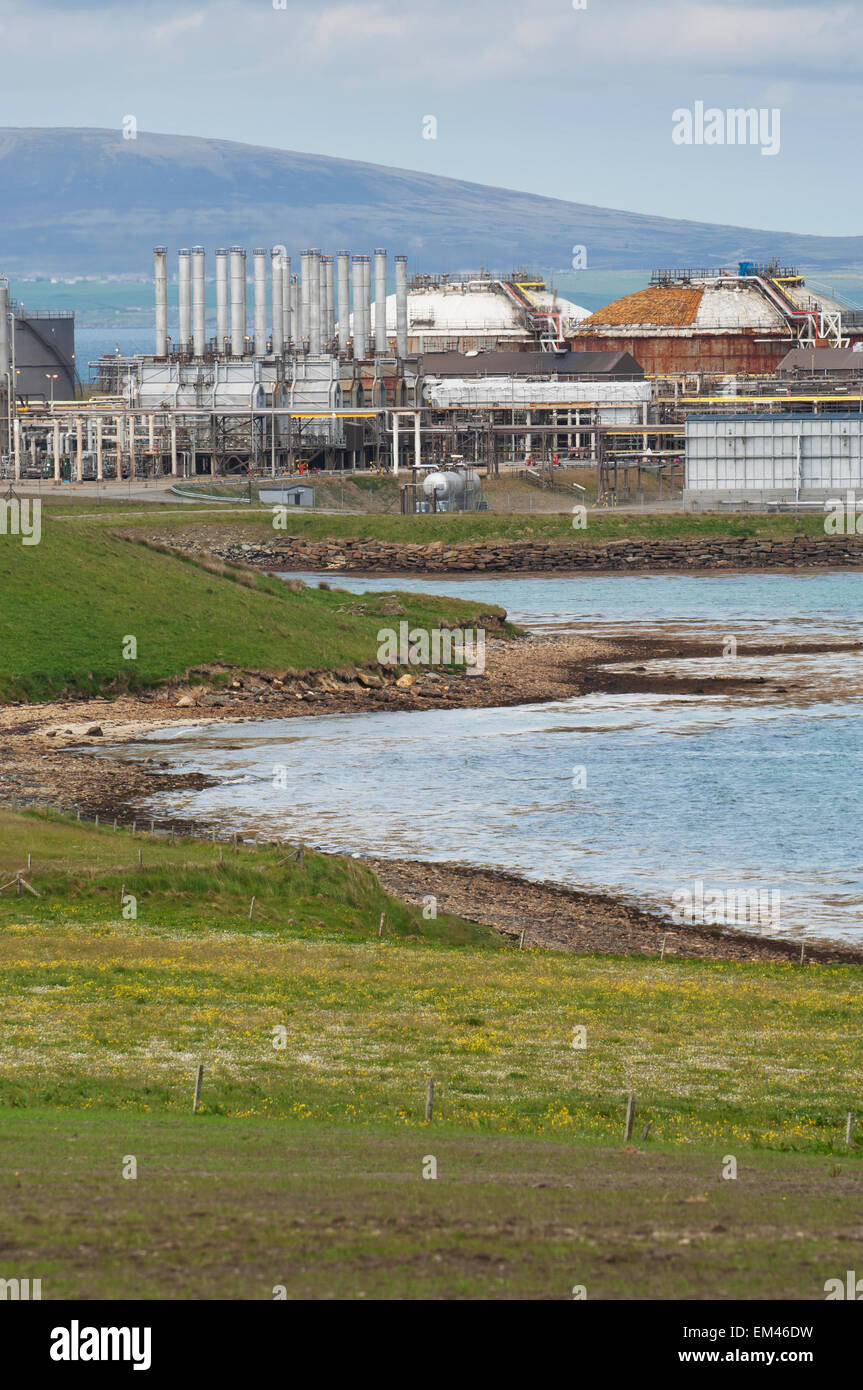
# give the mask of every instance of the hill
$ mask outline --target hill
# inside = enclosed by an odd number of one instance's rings
[[[823,237],[685,221],[593,206],[429,174],[337,158],[201,138],[139,132],[136,140],[124,140],[120,129],[0,128],[0,184],[5,192],[0,268],[15,275],[148,273],[152,244],[185,245],[287,245],[294,255],[308,245],[366,250],[380,244],[409,256],[411,270],[461,269],[483,264],[504,270],[520,263],[564,268],[570,264],[573,244],[585,245],[592,269],[641,269],[654,265],[705,265],[776,256],[816,271],[863,264],[863,237]]]

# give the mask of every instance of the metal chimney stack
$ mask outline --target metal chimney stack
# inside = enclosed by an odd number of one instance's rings
[[[340,353],[346,353],[348,340],[350,335],[350,253],[346,251],[339,251],[336,258],[337,262],[338,302],[338,344]]]
[[[300,331],[301,317],[301,292],[299,276],[292,276],[291,281],[290,293],[291,311],[291,323],[292,341],[295,348],[301,348],[301,335]]]
[[[407,278],[407,257],[399,254],[395,259],[396,301],[396,349],[397,355],[401,360],[408,356],[408,301]]]
[[[261,357],[266,355],[267,345],[267,254],[265,248],[255,248],[253,252],[254,302],[254,350],[255,356]]]
[[[193,353],[195,358],[200,359],[204,357],[206,342],[205,277],[205,252],[202,246],[192,248],[192,291]]]
[[[161,358],[166,357],[168,352],[167,293],[167,247],[157,245],[154,249],[155,324],[155,356]],[[0,342],[2,342],[2,325],[0,325]]]
[[[376,248],[374,254],[375,276],[375,355],[387,355],[386,297],[387,254],[385,249]]]
[[[322,269],[325,291],[324,298],[325,312],[323,337],[327,351],[332,351],[335,337],[335,308],[334,285],[334,262],[332,256],[323,256],[322,261]]]
[[[367,358],[370,354],[371,338],[371,258],[363,255],[362,260],[363,290],[362,303],[364,354]]]
[[[271,254],[271,291],[272,313],[272,350],[275,355],[282,355],[284,346],[284,318],[282,253],[274,249]]]
[[[216,344],[218,354],[227,355],[228,351],[229,326],[228,305],[229,301],[228,282],[228,249],[221,248],[216,250]]]
[[[191,271],[190,252],[188,248],[181,248],[178,254],[178,287],[179,309],[179,348],[181,352],[187,352],[191,333],[191,286],[190,275]]]
[[[300,347],[304,348],[307,344],[309,333],[309,263],[311,254],[308,250],[301,253],[301,262],[299,288],[300,327],[299,331]]]
[[[242,357],[245,353],[246,314],[246,251],[239,247],[232,247],[230,251],[230,293],[231,315],[231,352],[234,357]]]
[[[353,260],[353,359],[358,360],[364,360],[366,356],[367,341],[364,315],[365,277],[365,269],[368,265],[368,256],[354,255]]]
[[[9,385],[9,381],[3,382],[3,378],[8,377],[11,371],[11,337],[8,283],[4,280],[0,280],[0,384]],[[10,393],[14,395],[14,385]],[[11,440],[8,445],[11,449]]]
[[[283,328],[283,337],[284,351],[289,352],[294,327],[293,314],[291,258],[283,255],[281,259],[282,267]]]
[[[309,338],[309,355],[319,355],[321,351],[321,256],[319,250],[313,248],[308,254],[309,284],[308,288]]]

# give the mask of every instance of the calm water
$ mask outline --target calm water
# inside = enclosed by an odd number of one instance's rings
[[[737,661],[734,674],[781,673],[787,694],[701,697],[605,695],[506,709],[330,716],[174,730],[125,750],[127,756],[168,757],[175,768],[219,776],[217,788],[153,798],[153,812],[213,819],[244,833],[291,837],[331,850],[480,864],[569,885],[616,890],[638,901],[668,908],[673,893],[702,879],[706,890],[750,888],[781,890],[781,932],[863,939],[863,889],[858,826],[863,768],[863,656],[847,654]],[[420,588],[502,603],[514,619],[541,627],[570,627],[588,635],[655,628],[716,637],[791,636],[814,640],[826,632],[844,641],[860,640],[863,574],[653,576],[395,581],[333,579],[349,589]],[[669,663],[684,670],[730,669],[718,663]],[[287,787],[273,786],[282,768]]]

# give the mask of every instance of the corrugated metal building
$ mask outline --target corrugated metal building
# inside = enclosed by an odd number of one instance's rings
[[[838,413],[832,414],[690,415],[686,422],[686,465],[685,500],[710,504],[734,501],[823,500],[847,489],[863,490],[863,413]]]

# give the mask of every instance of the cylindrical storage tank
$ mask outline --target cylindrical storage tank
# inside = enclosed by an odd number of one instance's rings
[[[283,344],[284,322],[282,253],[274,249],[271,253],[271,290],[272,312],[272,350],[275,355],[281,355],[283,351]]]
[[[428,474],[423,482],[423,489],[427,497],[434,497],[439,501],[449,502],[456,501],[460,502],[478,491],[480,487],[480,477],[474,470],[463,469],[444,472],[436,471]]]
[[[346,251],[339,251],[336,258],[337,264],[338,298],[338,343],[340,352],[346,353],[350,333],[350,253]]]
[[[228,251],[224,248],[216,249],[216,344],[218,353],[227,355],[228,351],[229,324],[228,311]]]
[[[191,267],[190,252],[188,248],[181,248],[178,254],[178,259],[179,347],[181,352],[187,352],[191,333]]]
[[[285,352],[289,351],[293,332],[294,332],[291,265],[291,258],[283,255],[281,259],[282,269],[283,333],[283,344]]]
[[[387,254],[385,249],[377,248],[374,253],[375,277],[375,354],[380,355],[386,355],[387,349],[386,314],[386,294]]]
[[[196,358],[203,358],[206,344],[205,289],[205,252],[202,246],[192,248],[192,314],[193,336],[193,353]]]
[[[245,339],[246,329],[246,251],[239,247],[232,247],[230,251],[230,299],[231,319],[230,328],[232,357],[243,357],[246,349]]]
[[[395,259],[396,307],[396,351],[399,358],[404,359],[408,352],[408,300],[407,277],[407,257],[399,254]]]
[[[306,346],[309,334],[309,262],[311,253],[307,250],[301,253],[300,279],[299,286],[299,304],[300,320],[299,335],[301,348]]]
[[[161,358],[166,357],[168,352],[167,287],[167,247],[157,245],[154,249],[155,326],[156,341],[155,346],[155,355]],[[2,327],[0,327],[0,339],[2,339]]]
[[[254,352],[257,357],[266,356],[267,342],[267,297],[266,293],[267,277],[267,254],[265,248],[255,248],[253,252],[253,293],[254,315]]]
[[[320,253],[316,248],[309,252],[307,261],[309,282],[308,287],[309,339],[309,354],[314,355],[319,355],[321,351],[321,287],[320,282],[321,260]]]

